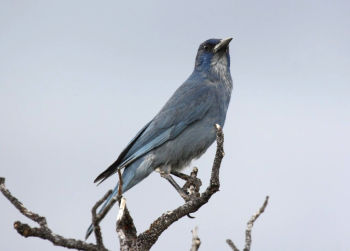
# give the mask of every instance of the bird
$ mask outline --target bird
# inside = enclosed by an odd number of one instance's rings
[[[174,185],[174,181],[169,174],[173,171],[180,171],[190,164],[192,160],[200,157],[216,139],[216,131],[214,125],[219,124],[222,128],[224,125],[233,87],[230,66],[229,44],[233,38],[219,39],[212,38],[201,43],[198,49],[193,72],[188,78],[174,93],[154,118],[141,129],[120,154],[116,161],[93,180],[100,183],[122,169],[122,194],[127,191],[147,177],[154,171],[158,171]],[[118,193],[119,184],[118,183],[99,211],[100,214],[104,209]],[[93,230],[91,224],[86,233],[86,240]]]

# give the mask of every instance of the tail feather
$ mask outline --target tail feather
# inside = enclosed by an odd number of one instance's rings
[[[149,175],[153,170],[153,169],[149,167],[151,166],[151,162],[147,159],[141,158],[135,162],[130,166],[128,168],[124,169],[122,176],[123,184],[122,189],[122,193],[124,193]],[[105,202],[99,210],[97,214],[101,214],[104,209],[111,203],[113,197],[117,195],[118,194],[119,186],[119,182],[118,182],[111,195],[107,198]],[[85,236],[85,239],[87,239],[93,231],[94,229],[93,225],[91,224],[88,229]]]
[[[108,178],[112,175],[117,172],[118,168],[121,168],[121,164],[125,161],[128,156],[132,155],[135,151],[130,152],[131,148],[134,146],[137,141],[148,127],[152,121],[150,121],[145,125],[129,143],[127,147],[122,151],[116,161],[111,165],[94,180],[94,183],[100,182],[97,184],[99,184]]]

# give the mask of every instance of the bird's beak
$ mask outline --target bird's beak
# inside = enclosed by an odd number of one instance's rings
[[[225,38],[227,39],[222,39],[214,48],[213,52],[215,53],[222,49],[227,47],[232,39],[233,38]]]

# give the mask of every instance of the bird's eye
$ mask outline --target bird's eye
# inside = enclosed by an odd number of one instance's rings
[[[205,46],[204,44],[203,49],[207,51],[209,50],[209,47],[206,45]]]

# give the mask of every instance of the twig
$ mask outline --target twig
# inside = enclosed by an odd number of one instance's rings
[[[265,210],[268,204],[269,196],[266,196],[265,200],[263,204],[260,208],[250,219],[247,224],[246,234],[245,241],[245,246],[243,250],[244,251],[250,251],[252,240],[251,233],[253,226],[255,222],[258,218]],[[239,250],[230,239],[227,239],[226,241],[229,246],[235,251],[239,251]]]
[[[234,251],[239,251],[239,250],[232,241],[233,240],[227,239],[226,242],[232,249]]]
[[[60,235],[53,233],[51,229],[48,226],[45,217],[39,215],[29,210],[16,198],[12,195],[5,185],[5,178],[0,177],[0,189],[3,194],[23,215],[32,220],[38,223],[41,227],[32,227],[19,221],[14,222],[14,227],[21,236],[28,237],[40,237],[38,238],[49,240],[53,245],[60,246],[72,249],[92,251],[101,251],[108,250],[103,247],[91,243],[87,243],[83,241],[70,238],[66,238]]]
[[[192,233],[192,245],[190,251],[197,251],[199,248],[201,244],[200,237],[199,239],[198,232],[198,227],[196,227],[191,231]]]
[[[225,154],[223,149],[224,137],[221,127],[217,124],[216,123],[217,138],[216,136],[217,146],[216,154],[215,156],[210,180],[210,184],[206,190],[202,195],[203,196],[209,199],[213,193],[219,191],[220,184],[219,177],[219,173],[222,160]]]
[[[245,251],[250,251],[251,245],[252,240],[251,233],[254,223],[257,219],[264,211],[268,203],[269,197],[270,196],[266,196],[265,200],[262,206],[251,218],[248,222],[247,224],[246,235],[246,244],[244,250]]]
[[[4,196],[20,211],[23,215],[32,220],[36,222],[42,227],[47,227],[47,223],[46,218],[39,215],[27,209],[18,199],[11,195],[10,191],[5,187],[5,178],[1,177],[0,178],[0,189]]]
[[[99,224],[99,220],[96,212],[98,207],[112,194],[112,190],[109,190],[104,196],[103,198],[96,202],[92,209],[92,221],[94,228],[94,230],[96,241],[97,246],[101,249],[103,249],[105,248],[103,242],[101,231]]]
[[[96,215],[96,221],[98,225],[105,216],[106,216],[109,211],[113,206],[116,202],[117,201],[120,199],[120,196],[116,195],[117,196],[112,197],[111,201],[109,203],[102,211],[102,212]]]

